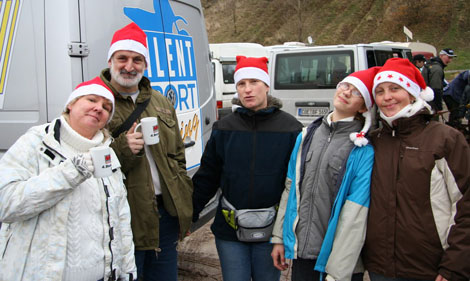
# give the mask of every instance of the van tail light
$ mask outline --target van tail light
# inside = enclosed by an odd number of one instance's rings
[[[217,101],[217,108],[222,108],[223,106],[223,102],[221,101]]]

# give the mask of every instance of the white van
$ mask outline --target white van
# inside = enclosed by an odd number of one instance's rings
[[[143,29],[147,35],[150,54],[150,65],[145,74],[151,81],[152,87],[160,91],[172,101],[177,111],[181,135],[185,143],[188,174],[192,176],[199,166],[202,153],[216,118],[216,105],[208,42],[200,0],[175,1],[171,0],[137,1],[127,0],[118,1],[112,0],[10,0],[0,2],[0,11],[2,19],[1,45],[0,106],[0,157],[30,127],[48,122],[61,114],[66,100],[76,85],[99,75],[101,70],[107,66],[107,54],[113,33],[133,21]],[[192,227],[195,229],[212,217],[217,201],[203,211],[200,222]]]
[[[316,118],[325,114],[332,110],[332,101],[336,86],[343,78],[355,71],[362,70],[375,66],[382,66],[388,58],[399,57],[411,59],[411,50],[405,47],[374,44],[356,44],[350,45],[318,46],[301,48],[272,50],[270,56],[269,70],[271,81],[270,94],[282,100],[284,110],[290,113],[306,126]]]
[[[231,112],[231,101],[236,89],[233,76],[236,65],[236,56],[241,55],[249,57],[268,57],[268,52],[262,45],[255,43],[215,43],[213,44],[209,44],[211,53],[211,58],[214,74],[215,88],[219,118],[219,119]]]
[[[0,129],[2,136],[0,143],[0,154],[4,152],[30,127],[48,122],[60,115],[67,98],[76,85],[83,81],[99,75],[101,70],[107,66],[107,54],[113,33],[133,21],[147,33],[151,64],[145,74],[151,81],[153,87],[172,100],[178,115],[182,137],[185,141],[188,172],[192,175],[199,165],[204,146],[209,137],[212,125],[216,120],[216,107],[207,36],[200,1],[184,1],[156,0],[152,1],[78,0],[13,0],[0,2],[2,21],[6,31],[1,33],[2,41],[0,97]]]

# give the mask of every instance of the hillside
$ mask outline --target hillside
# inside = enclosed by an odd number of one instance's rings
[[[316,45],[337,44],[367,43],[387,40],[392,41],[407,41],[403,31],[403,25],[413,32],[413,41],[425,42],[433,45],[439,50],[446,47],[453,48],[459,57],[449,65],[448,69],[470,69],[470,2],[466,0],[398,0],[394,1],[366,0],[354,0],[350,1],[340,0],[323,1],[317,0],[202,0],[208,35],[210,43],[233,42],[254,42],[266,45],[281,44],[288,41],[307,42],[307,37],[311,36],[314,40]]]

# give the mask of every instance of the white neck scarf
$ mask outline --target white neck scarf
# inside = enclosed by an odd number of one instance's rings
[[[382,119],[388,123],[392,128],[393,126],[392,122],[400,118],[405,117],[405,118],[410,117],[416,114],[417,112],[425,107],[431,111],[431,107],[422,99],[418,97],[415,102],[406,106],[393,116],[389,117],[385,116],[380,110],[380,115]]]

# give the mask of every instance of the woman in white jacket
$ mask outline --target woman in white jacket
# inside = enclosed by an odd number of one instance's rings
[[[92,175],[94,169],[89,151],[91,147],[108,146],[111,139],[104,127],[111,118],[114,111],[114,99],[112,91],[97,77],[77,86],[67,101],[64,114],[50,123],[31,128],[9,149],[0,161],[0,219],[3,223],[0,230],[0,280],[56,280],[60,281],[87,280],[134,280],[136,274],[129,208],[119,162],[111,149],[111,162],[113,173],[110,177],[97,178]]]

